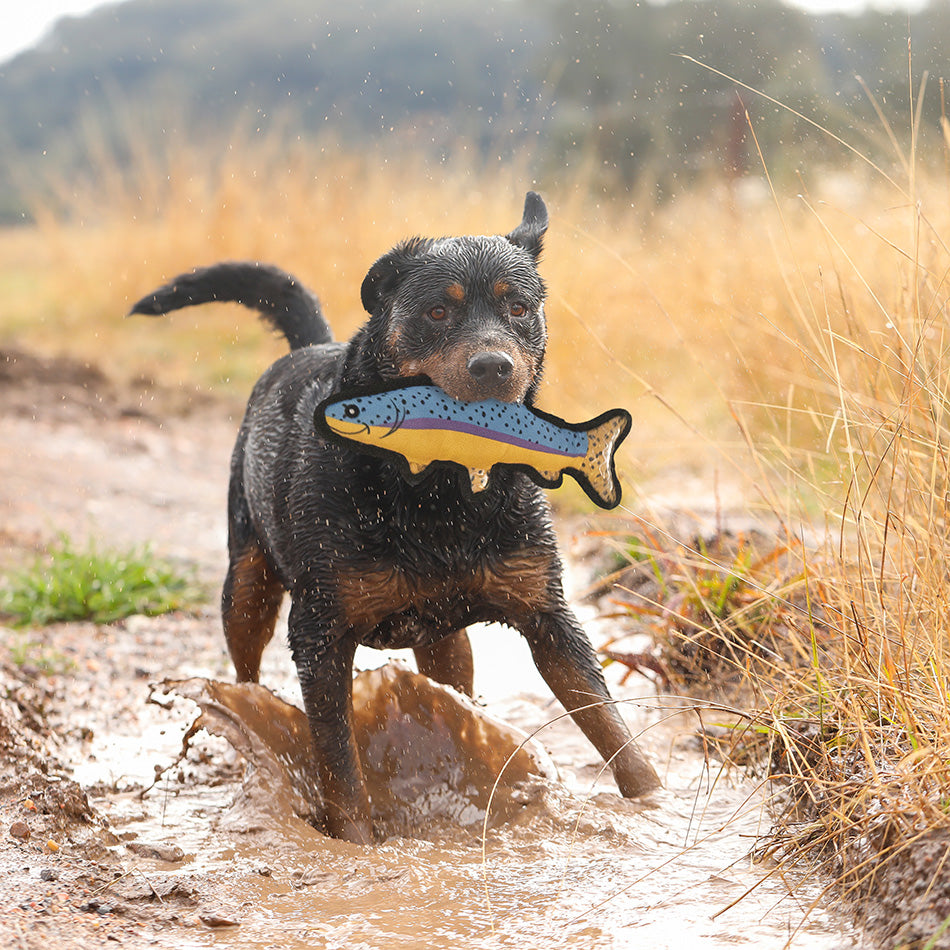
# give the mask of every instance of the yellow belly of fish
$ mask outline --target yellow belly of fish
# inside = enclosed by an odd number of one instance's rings
[[[401,454],[411,463],[423,466],[435,461],[453,461],[471,469],[489,470],[496,463],[528,465],[540,471],[556,472],[582,457],[532,449],[483,437],[472,433],[437,429],[417,430],[403,429],[392,432],[387,427],[363,427],[361,432],[340,432],[349,438],[366,444],[375,445]]]

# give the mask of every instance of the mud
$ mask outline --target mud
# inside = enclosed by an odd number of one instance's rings
[[[438,829],[496,827],[510,820],[539,795],[544,780],[557,780],[557,770],[542,745],[522,732],[486,714],[469,699],[395,662],[359,673],[354,680],[354,733],[371,802],[374,827],[382,838],[417,835],[421,828],[430,836]],[[313,781],[316,769],[306,716],[299,708],[280,699],[263,686],[193,678],[185,681],[165,680],[160,688],[167,696],[191,699],[201,711],[186,733],[182,756],[186,756],[191,738],[201,730],[225,739],[244,759],[248,766],[242,789],[245,810],[262,811],[281,824],[296,817],[313,824],[322,811]]]
[[[7,658],[0,669],[0,946],[13,948],[126,946],[209,947],[778,947],[839,948],[859,943],[824,900],[820,881],[785,880],[778,867],[754,863],[750,855],[769,822],[762,791],[753,780],[704,755],[697,715],[681,700],[660,700],[651,680],[608,672],[625,717],[661,770],[665,788],[643,803],[622,800],[586,741],[549,696],[517,635],[500,627],[474,630],[477,704],[466,702],[397,666],[363,674],[358,684],[361,742],[385,842],[365,847],[327,839],[307,823],[310,790],[299,781],[306,766],[296,680],[288,651],[277,636],[265,655],[261,689],[234,688],[215,609],[123,621],[107,627],[71,623],[29,632],[0,631]],[[55,385],[23,370],[11,385],[0,378],[0,570],[66,532],[116,546],[149,541],[157,554],[182,559],[208,580],[212,603],[224,565],[226,468],[239,408],[134,384],[124,388],[87,374],[53,374]],[[535,738],[506,770],[485,821],[488,794],[501,765],[527,734]],[[357,663],[370,668],[396,657],[361,650]],[[596,639],[613,621],[589,624]]]

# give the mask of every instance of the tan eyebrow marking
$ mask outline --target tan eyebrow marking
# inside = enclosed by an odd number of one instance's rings
[[[501,297],[510,291],[511,288],[509,283],[503,280],[497,280],[493,287],[494,296]]]
[[[465,291],[461,284],[457,283],[453,283],[448,286],[445,291],[446,295],[457,302],[463,301],[465,297]]]

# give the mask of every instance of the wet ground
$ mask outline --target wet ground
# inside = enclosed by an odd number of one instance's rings
[[[210,606],[195,613],[131,619],[108,626],[69,623],[27,633],[0,630],[15,662],[0,665],[0,946],[335,947],[849,947],[859,945],[844,922],[823,905],[821,881],[787,880],[775,866],[754,863],[750,854],[769,821],[762,791],[753,780],[703,756],[696,715],[685,700],[660,699],[651,681],[635,675],[620,687],[616,667],[607,669],[624,714],[659,768],[666,787],[643,803],[622,800],[579,731],[550,698],[517,634],[500,627],[474,630],[477,705],[468,704],[397,665],[362,676],[358,690],[364,709],[363,743],[376,786],[377,820],[389,834],[384,843],[367,847],[326,839],[306,823],[307,796],[300,784],[299,692],[287,649],[277,636],[265,656],[262,692],[234,689],[216,611]],[[195,567],[215,601],[224,563],[227,464],[239,407],[144,385],[117,390],[94,370],[47,366],[22,357],[0,380],[0,570],[63,533],[113,546],[150,542],[155,552]],[[595,643],[616,631],[582,604]],[[513,751],[519,750],[488,805],[490,778]],[[398,658],[366,650],[357,659],[367,669]],[[561,533],[568,554],[584,528],[573,525]],[[183,748],[183,738],[200,714],[203,725]]]

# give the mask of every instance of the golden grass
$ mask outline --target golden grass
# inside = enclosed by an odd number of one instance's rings
[[[692,584],[689,623],[678,634],[732,636],[733,663],[751,682],[755,704],[747,715],[774,743],[773,768],[785,775],[800,810],[781,840],[787,854],[805,860],[832,855],[834,871],[847,891],[865,895],[881,872],[856,845],[863,830],[885,827],[877,855],[901,855],[920,834],[950,830],[950,701],[948,533],[948,366],[949,183],[942,174],[915,172],[913,155],[887,179],[862,166],[804,174],[795,193],[775,194],[749,183],[699,185],[661,206],[598,196],[583,171],[535,181],[530,167],[480,167],[478,160],[429,165],[408,153],[347,154],[329,146],[282,150],[273,143],[243,142],[218,154],[186,145],[157,156],[142,152],[125,171],[103,154],[98,179],[61,188],[57,202],[37,204],[37,225],[0,234],[1,342],[93,359],[119,378],[143,374],[242,394],[283,346],[239,308],[219,306],[154,322],[122,320],[133,300],[180,271],[226,258],[261,258],[288,268],[318,292],[339,338],[347,336],[362,322],[358,286],[374,258],[410,234],[499,232],[516,225],[526,188],[541,189],[552,213],[543,269],[549,285],[551,342],[542,406],[571,418],[586,418],[612,405],[627,405],[638,420],[624,457],[628,473],[672,494],[687,475],[702,475],[702,495],[681,502],[708,506],[715,477],[769,516],[786,550],[781,577],[770,560],[738,592],[714,587],[703,552],[678,569]],[[748,635],[751,616],[785,639],[783,652],[760,650],[761,628]],[[700,608],[723,593],[735,601],[732,618]]]
[[[822,642],[811,671],[787,675],[773,708],[782,715],[793,703],[811,723],[804,743],[793,729],[781,733],[782,761],[804,808],[805,823],[789,834],[787,844],[808,851],[823,849],[848,894],[860,898],[887,892],[888,861],[895,875],[903,876],[903,907],[890,887],[894,930],[885,936],[897,940],[926,939],[950,920],[950,670],[947,639],[950,580],[948,573],[948,395],[947,276],[950,271],[945,180],[931,194],[911,179],[907,195],[894,195],[904,232],[893,239],[878,235],[882,256],[871,261],[838,250],[837,231],[829,229],[828,240],[843,259],[834,272],[840,290],[800,316],[809,333],[801,350],[825,381],[828,454],[843,477],[824,488],[829,525],[835,532],[814,583],[828,625],[799,624],[800,637]],[[937,848],[927,863],[914,861],[923,840]],[[890,292],[878,289],[882,272]]]
[[[821,446],[827,421],[807,415],[823,409],[811,397],[814,369],[802,355],[801,307],[812,314],[840,292],[836,275],[846,269],[847,254],[866,262],[875,293],[889,305],[900,292],[890,267],[875,264],[907,225],[894,196],[873,195],[865,173],[817,177],[819,190],[843,192],[841,212],[821,209],[833,221],[839,248],[808,201],[710,185],[693,189],[663,206],[596,195],[583,168],[562,179],[535,180],[530,165],[481,168],[476,158],[429,165],[406,151],[347,153],[329,146],[283,149],[274,141],[238,142],[218,152],[199,146],[168,146],[161,156],[132,145],[132,165],[122,166],[96,145],[94,179],[57,185],[36,207],[37,226],[0,234],[0,341],[97,360],[119,378],[141,374],[244,394],[263,368],[286,349],[242,309],[223,305],[155,321],[122,319],[132,302],[163,280],[192,267],[232,257],[274,261],[297,275],[318,293],[338,338],[348,337],[363,319],[358,286],[372,262],[397,241],[412,234],[503,232],[518,222],[525,189],[541,189],[552,213],[542,269],[549,283],[551,343],[542,406],[571,418],[588,417],[615,403],[629,406],[639,423],[622,460],[638,477],[674,466],[706,472],[715,454],[724,470],[748,468],[735,409],[778,440]],[[867,296],[857,279],[848,276],[849,293]],[[846,215],[871,215],[870,230]],[[800,414],[772,411],[790,400]],[[848,317],[834,315],[833,328],[845,330]]]

